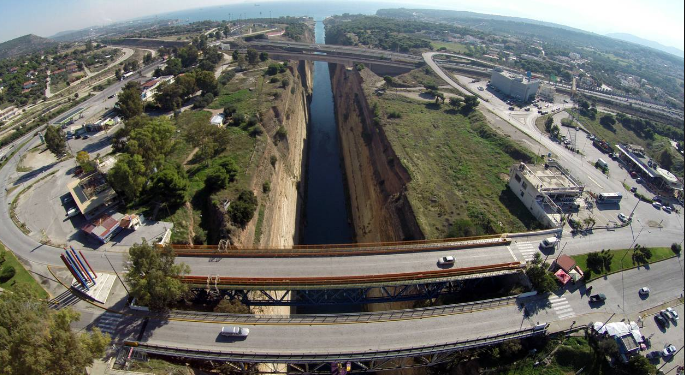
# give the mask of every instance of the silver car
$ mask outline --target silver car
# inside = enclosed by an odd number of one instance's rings
[[[440,257],[438,261],[438,265],[441,266],[453,265],[455,262],[455,258],[452,256],[442,256],[444,257]]]
[[[247,328],[239,327],[235,326],[232,326],[228,327],[222,327],[222,329],[220,333],[221,336],[232,337],[247,337],[249,333],[249,329]]]

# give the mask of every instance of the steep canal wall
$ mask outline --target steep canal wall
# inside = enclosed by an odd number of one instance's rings
[[[398,160],[379,123],[374,120],[374,114],[365,97],[360,74],[354,69],[350,69],[338,64],[330,64],[331,79],[334,96],[335,110],[345,175],[350,217],[352,222],[356,242],[373,242],[424,239],[406,195],[406,185],[412,178]]]

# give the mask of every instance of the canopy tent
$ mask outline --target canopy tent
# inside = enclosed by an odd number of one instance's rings
[[[564,270],[560,269],[554,274],[561,283],[565,285],[571,278]]]
[[[581,274],[579,273],[574,269],[573,268],[568,274],[573,281],[574,282],[576,282],[582,278]]]

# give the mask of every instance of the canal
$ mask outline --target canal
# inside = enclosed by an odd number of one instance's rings
[[[348,218],[348,213],[345,193],[338,132],[335,119],[333,98],[328,63],[316,61],[314,65],[313,92],[310,108],[311,116],[308,138],[309,137],[306,183],[307,185],[305,201],[305,223],[302,240],[302,244],[324,244],[347,243],[352,241],[352,231]],[[316,21],[315,36],[317,43],[325,44],[325,29],[322,21]]]

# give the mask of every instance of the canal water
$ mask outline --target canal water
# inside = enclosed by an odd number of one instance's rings
[[[302,240],[302,244],[324,244],[347,243],[352,241],[352,231],[348,218],[347,204],[344,188],[342,165],[334,107],[328,63],[316,61],[314,65],[313,92],[310,109],[311,114],[308,138],[309,138],[306,182],[307,186],[305,202],[305,223]],[[325,43],[325,30],[323,22],[317,20],[315,30],[316,43]]]

